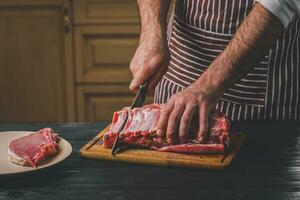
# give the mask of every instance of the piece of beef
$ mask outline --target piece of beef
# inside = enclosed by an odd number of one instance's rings
[[[58,150],[58,134],[54,133],[54,131],[50,128],[44,128],[39,131],[23,137],[14,140],[9,143],[9,161],[19,164],[33,167],[37,167],[38,164],[48,156],[55,154]]]
[[[152,149],[160,151],[165,151],[183,153],[224,153],[226,147],[229,147],[229,137],[228,132],[230,124],[228,118],[220,114],[214,114],[210,120],[210,129],[206,139],[205,144],[200,144],[197,140],[196,134],[198,129],[197,125],[190,129],[190,137],[186,144],[169,145],[164,138],[157,136],[157,125],[162,109],[164,105],[156,104],[150,104],[139,108],[135,108],[131,110],[129,108],[125,108],[120,111],[114,113],[112,124],[108,132],[104,136],[104,147],[111,148],[116,138],[119,129],[128,114],[128,120],[124,128],[120,134],[120,140],[123,144]]]
[[[191,144],[192,143],[188,144],[171,145],[163,147],[162,147],[156,150],[163,152],[170,152],[187,153],[201,154],[212,153],[222,153],[226,150],[223,148],[225,148],[224,144]]]

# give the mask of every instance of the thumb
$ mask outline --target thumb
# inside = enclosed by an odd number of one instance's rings
[[[199,126],[198,139],[202,144],[205,141],[206,135],[208,131],[208,115],[206,105],[205,107],[204,105],[200,107],[199,112]]]
[[[130,84],[129,87],[130,90],[135,92],[138,91],[140,85],[142,84],[151,77],[152,74],[151,74],[149,70],[147,70],[144,68],[140,69],[136,75],[134,75],[133,79]]]

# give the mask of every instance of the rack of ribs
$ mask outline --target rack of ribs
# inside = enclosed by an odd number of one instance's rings
[[[163,104],[149,104],[142,107],[131,109],[126,107],[119,111],[114,113],[111,126],[108,132],[104,136],[104,141],[103,143],[104,147],[111,148],[117,136],[117,132],[128,114],[128,119],[123,129],[120,133],[120,140],[123,145],[149,149],[165,152],[187,153],[194,154],[205,154],[209,153],[220,154],[224,154],[230,143],[228,131],[230,126],[229,119],[224,115],[217,113],[213,114],[210,118],[209,127],[210,127],[204,143],[200,143],[197,139],[197,125],[192,126],[195,128],[190,128],[188,141],[184,144],[178,144],[172,145],[167,143],[166,138],[157,136],[157,126],[161,112],[164,106]]]

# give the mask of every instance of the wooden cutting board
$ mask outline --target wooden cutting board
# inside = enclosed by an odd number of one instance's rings
[[[111,149],[102,147],[103,136],[108,130],[110,126],[108,126],[98,134],[98,135],[85,145],[83,147],[80,151],[80,155],[86,158],[119,161],[147,164],[157,165],[162,166],[169,166],[192,167],[201,168],[220,169],[224,169],[229,166],[234,158],[237,154],[246,137],[246,135],[242,133],[234,133],[230,134],[231,146],[229,152],[226,156],[222,155],[211,154],[209,155],[183,154],[167,152],[160,152],[152,150],[138,149],[132,149],[126,150],[114,156],[111,155]],[[95,141],[100,138],[98,142],[91,146]]]

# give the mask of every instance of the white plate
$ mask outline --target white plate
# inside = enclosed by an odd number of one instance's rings
[[[71,153],[72,152],[72,148],[70,144],[65,140],[61,138],[60,137],[59,146],[59,152],[53,156],[47,158],[39,164],[37,168],[27,167],[29,166],[23,166],[10,162],[8,158],[8,146],[9,142],[20,137],[21,137],[29,134],[33,132],[25,131],[10,131],[6,132],[0,132],[0,175],[9,174],[24,173],[33,171],[45,168],[51,166],[52,166],[62,161],[68,157]]]

